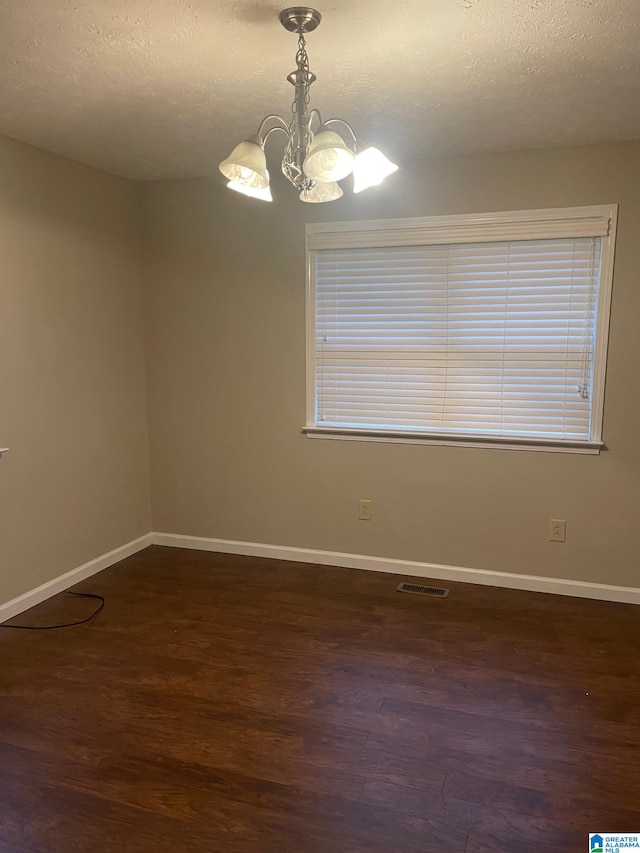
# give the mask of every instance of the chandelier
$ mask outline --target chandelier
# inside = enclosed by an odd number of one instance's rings
[[[354,179],[353,191],[357,193],[379,183],[398,168],[376,148],[370,146],[360,151],[354,131],[346,121],[335,118],[324,121],[319,110],[310,108],[310,86],[317,78],[310,70],[304,34],[314,31],[321,22],[321,13],[308,7],[292,7],[282,11],[279,16],[280,22],[290,32],[298,34],[297,67],[287,78],[295,90],[290,122],[278,114],[267,115],[260,124],[257,133],[239,144],[219,166],[221,172],[228,180],[228,188],[265,201],[272,201],[265,152],[265,143],[271,134],[281,132],[286,135],[286,141],[282,163],[283,174],[298,191],[301,200],[310,203],[320,203],[336,200],[344,194],[339,182],[353,173]]]

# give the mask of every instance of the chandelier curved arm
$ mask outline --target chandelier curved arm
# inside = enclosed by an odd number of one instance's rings
[[[268,130],[262,137],[262,144],[264,145],[271,134],[276,131],[280,131],[284,133],[288,138],[290,134],[290,130],[288,126],[275,125]]]
[[[279,127],[289,132],[289,123],[281,116],[277,114],[270,114],[263,119],[260,124],[257,135],[262,138],[266,139],[266,136],[263,137],[263,131],[265,126],[270,120],[274,119],[281,123],[280,125],[276,125],[273,129],[275,129],[275,127]]]
[[[319,109],[314,108],[309,115],[308,125],[307,126],[310,131],[311,125],[314,117],[317,117],[320,127],[323,124],[322,117]]]
[[[338,118],[333,118],[335,119],[330,119],[325,122],[326,125],[337,123],[342,125],[347,128],[353,139],[354,145],[354,150],[357,146],[357,138],[354,131],[349,123],[343,120]]]

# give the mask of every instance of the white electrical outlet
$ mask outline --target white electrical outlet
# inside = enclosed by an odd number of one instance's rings
[[[372,520],[372,501],[367,499],[359,499],[359,520]]]
[[[563,542],[566,540],[566,521],[559,519],[550,519],[549,539],[552,541]]]

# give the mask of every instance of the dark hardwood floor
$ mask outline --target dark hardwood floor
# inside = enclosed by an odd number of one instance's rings
[[[106,596],[106,607],[91,625],[56,631],[0,631],[0,853],[53,853],[129,851],[243,853],[551,853],[588,851],[588,832],[640,831],[640,608],[455,583],[446,601],[396,593],[397,576],[153,547],[73,588]],[[96,602],[61,595],[12,621],[36,624],[82,617]]]

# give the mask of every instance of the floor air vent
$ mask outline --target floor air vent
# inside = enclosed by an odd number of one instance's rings
[[[397,591],[402,592],[424,595],[440,598],[446,598],[449,594],[449,589],[418,585],[404,582],[397,587]]]

